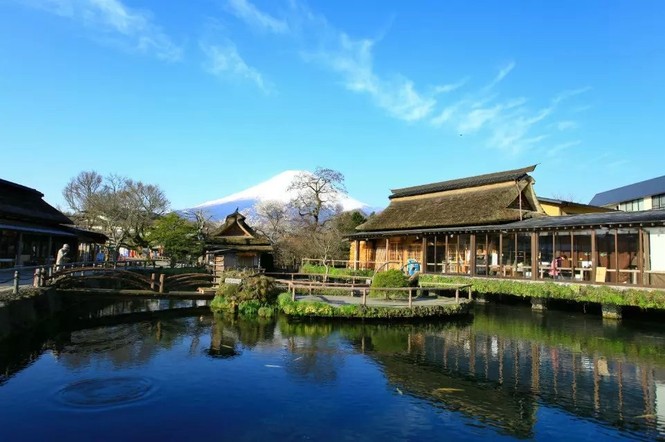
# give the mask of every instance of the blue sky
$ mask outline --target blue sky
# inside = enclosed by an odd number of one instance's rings
[[[349,194],[372,206],[386,206],[389,189],[539,164],[534,174],[537,194],[588,202],[595,193],[664,174],[663,158],[665,111],[665,3],[661,1],[500,1],[404,1],[196,0],[187,1],[131,0],[0,0],[0,143],[3,178],[40,189],[51,204],[65,205],[61,193],[68,180],[83,170],[114,173],[162,186],[175,209],[218,198],[258,183],[286,169],[334,168],[344,173]]]

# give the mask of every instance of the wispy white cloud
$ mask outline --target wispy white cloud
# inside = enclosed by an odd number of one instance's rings
[[[218,44],[213,44],[200,42],[200,47],[205,55],[204,69],[209,73],[220,78],[229,78],[238,77],[250,81],[266,93],[270,92],[270,88],[259,71],[248,65],[238,52],[237,48],[234,43],[229,40],[226,40]]]
[[[396,75],[391,78],[383,78],[374,71],[372,49],[374,42],[368,39],[354,40],[344,33],[330,29],[332,33],[332,41],[327,41],[316,53],[305,53],[305,59],[309,61],[313,60],[341,75],[343,85],[349,90],[358,93],[366,94],[371,97],[376,104],[394,117],[407,121],[416,121],[427,117],[433,109],[436,103],[436,99],[424,95],[416,89],[412,81],[400,75]]]
[[[490,84],[485,87],[488,89],[492,88],[498,84],[504,79],[512,72],[516,65],[515,61],[511,61],[500,68],[498,72]]]
[[[462,87],[467,83],[469,79],[465,77],[465,79],[459,81],[455,83],[450,83],[437,86],[434,87],[434,94],[444,94],[452,92]]]
[[[174,43],[161,27],[154,23],[151,12],[130,8],[118,0],[25,0],[22,4],[49,12],[72,20],[80,23],[92,31],[94,37],[118,45],[135,52],[150,54],[167,61],[176,61],[182,58],[182,48]]]
[[[558,121],[555,125],[556,129],[560,131],[565,131],[574,129],[578,127],[578,123],[574,121],[568,120],[564,120],[562,121]]]
[[[244,21],[249,25],[256,29],[263,30],[278,34],[288,33],[289,27],[286,21],[280,20],[268,14],[261,11],[255,6],[246,0],[227,0],[227,9],[236,16]]]
[[[290,9],[283,22],[261,11],[248,0],[227,0],[229,11],[252,27],[276,33],[286,34],[296,42],[305,61],[317,64],[336,74],[344,88],[352,92],[367,96],[379,107],[395,118],[408,122],[425,121],[436,127],[443,127],[467,134],[482,137],[487,147],[515,153],[541,148],[543,141],[549,138],[554,130],[573,129],[571,122],[559,122],[558,126],[550,122],[564,102],[586,92],[589,88],[567,90],[553,96],[548,102],[539,104],[526,97],[503,97],[498,89],[516,68],[517,62],[510,61],[499,67],[489,81],[474,88],[467,77],[455,83],[435,85],[418,85],[404,74],[379,72],[374,63],[374,49],[379,40],[370,38],[356,38],[330,24],[326,18],[312,11],[303,3],[298,0],[290,0]],[[461,96],[460,100],[450,101],[450,96]]]
[[[542,146],[542,142],[552,136],[552,130],[562,131],[575,128],[578,123],[570,121],[549,122],[564,102],[588,91],[589,88],[567,90],[554,95],[545,106],[535,106],[525,97],[503,99],[497,91],[497,87],[517,65],[513,62],[501,67],[490,83],[475,91],[471,90],[465,97],[444,107],[430,119],[431,125],[452,128],[461,134],[483,136],[488,147],[508,152],[517,153],[535,149]]]
[[[592,89],[589,87],[584,87],[582,88],[562,91],[554,97],[553,102],[557,104],[569,99],[585,93]]]
[[[575,140],[571,141],[557,144],[547,149],[546,155],[551,158],[557,157],[564,151],[581,144],[581,140]]]

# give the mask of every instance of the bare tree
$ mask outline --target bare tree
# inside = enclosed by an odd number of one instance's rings
[[[307,225],[317,228],[322,225],[333,215],[340,212],[339,200],[341,196],[346,195],[346,189],[344,183],[344,177],[342,173],[331,169],[317,167],[314,173],[301,173],[296,176],[288,189],[290,191],[295,191],[296,195],[291,202],[292,207],[296,210],[302,221]]]
[[[94,224],[93,203],[94,195],[101,191],[104,179],[101,175],[94,171],[84,171],[70,180],[63,191],[63,195],[70,209],[78,219],[79,223],[87,228],[91,228]]]
[[[282,202],[275,200],[268,200],[257,203],[254,209],[254,214],[251,216],[250,223],[257,231],[269,239],[272,244],[275,244],[289,232],[292,228],[292,221],[289,211],[289,207]]]
[[[149,244],[145,237],[147,229],[157,217],[164,214],[168,208],[169,203],[161,189],[155,185],[146,184],[116,175],[102,176],[95,171],[82,172],[71,180],[62,192],[69,206],[74,212],[73,219],[81,226],[87,228],[96,228],[106,234],[109,238],[110,245],[116,248],[122,245],[144,247]]]

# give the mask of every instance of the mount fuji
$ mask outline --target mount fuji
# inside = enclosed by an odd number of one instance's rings
[[[295,170],[287,170],[259,184],[225,197],[203,203],[178,212],[184,213],[202,210],[208,216],[217,221],[223,221],[227,215],[231,214],[237,209],[244,213],[251,212],[257,203],[270,200],[286,203],[294,198],[297,192],[287,190],[298,174],[310,172]],[[339,195],[338,202],[342,207],[344,211],[359,210],[369,213],[372,209],[367,205],[347,195]]]

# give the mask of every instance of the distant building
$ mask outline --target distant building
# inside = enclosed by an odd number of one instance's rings
[[[545,213],[550,216],[561,216],[574,215],[588,213],[597,213],[613,211],[615,209],[610,208],[578,203],[570,201],[541,197],[539,195],[538,200]]]
[[[0,179],[0,268],[19,266],[42,265],[51,264],[57,251],[63,244],[67,243],[74,254],[70,259],[77,260],[81,257],[75,255],[80,248],[88,249],[90,243],[104,243],[107,239],[105,235],[76,228],[71,220],[58,210],[43,200],[43,194],[37,190],[6,180]]]
[[[606,191],[596,194],[592,199],[589,204],[625,211],[636,211],[660,209],[665,209],[665,176],[651,179]]]

